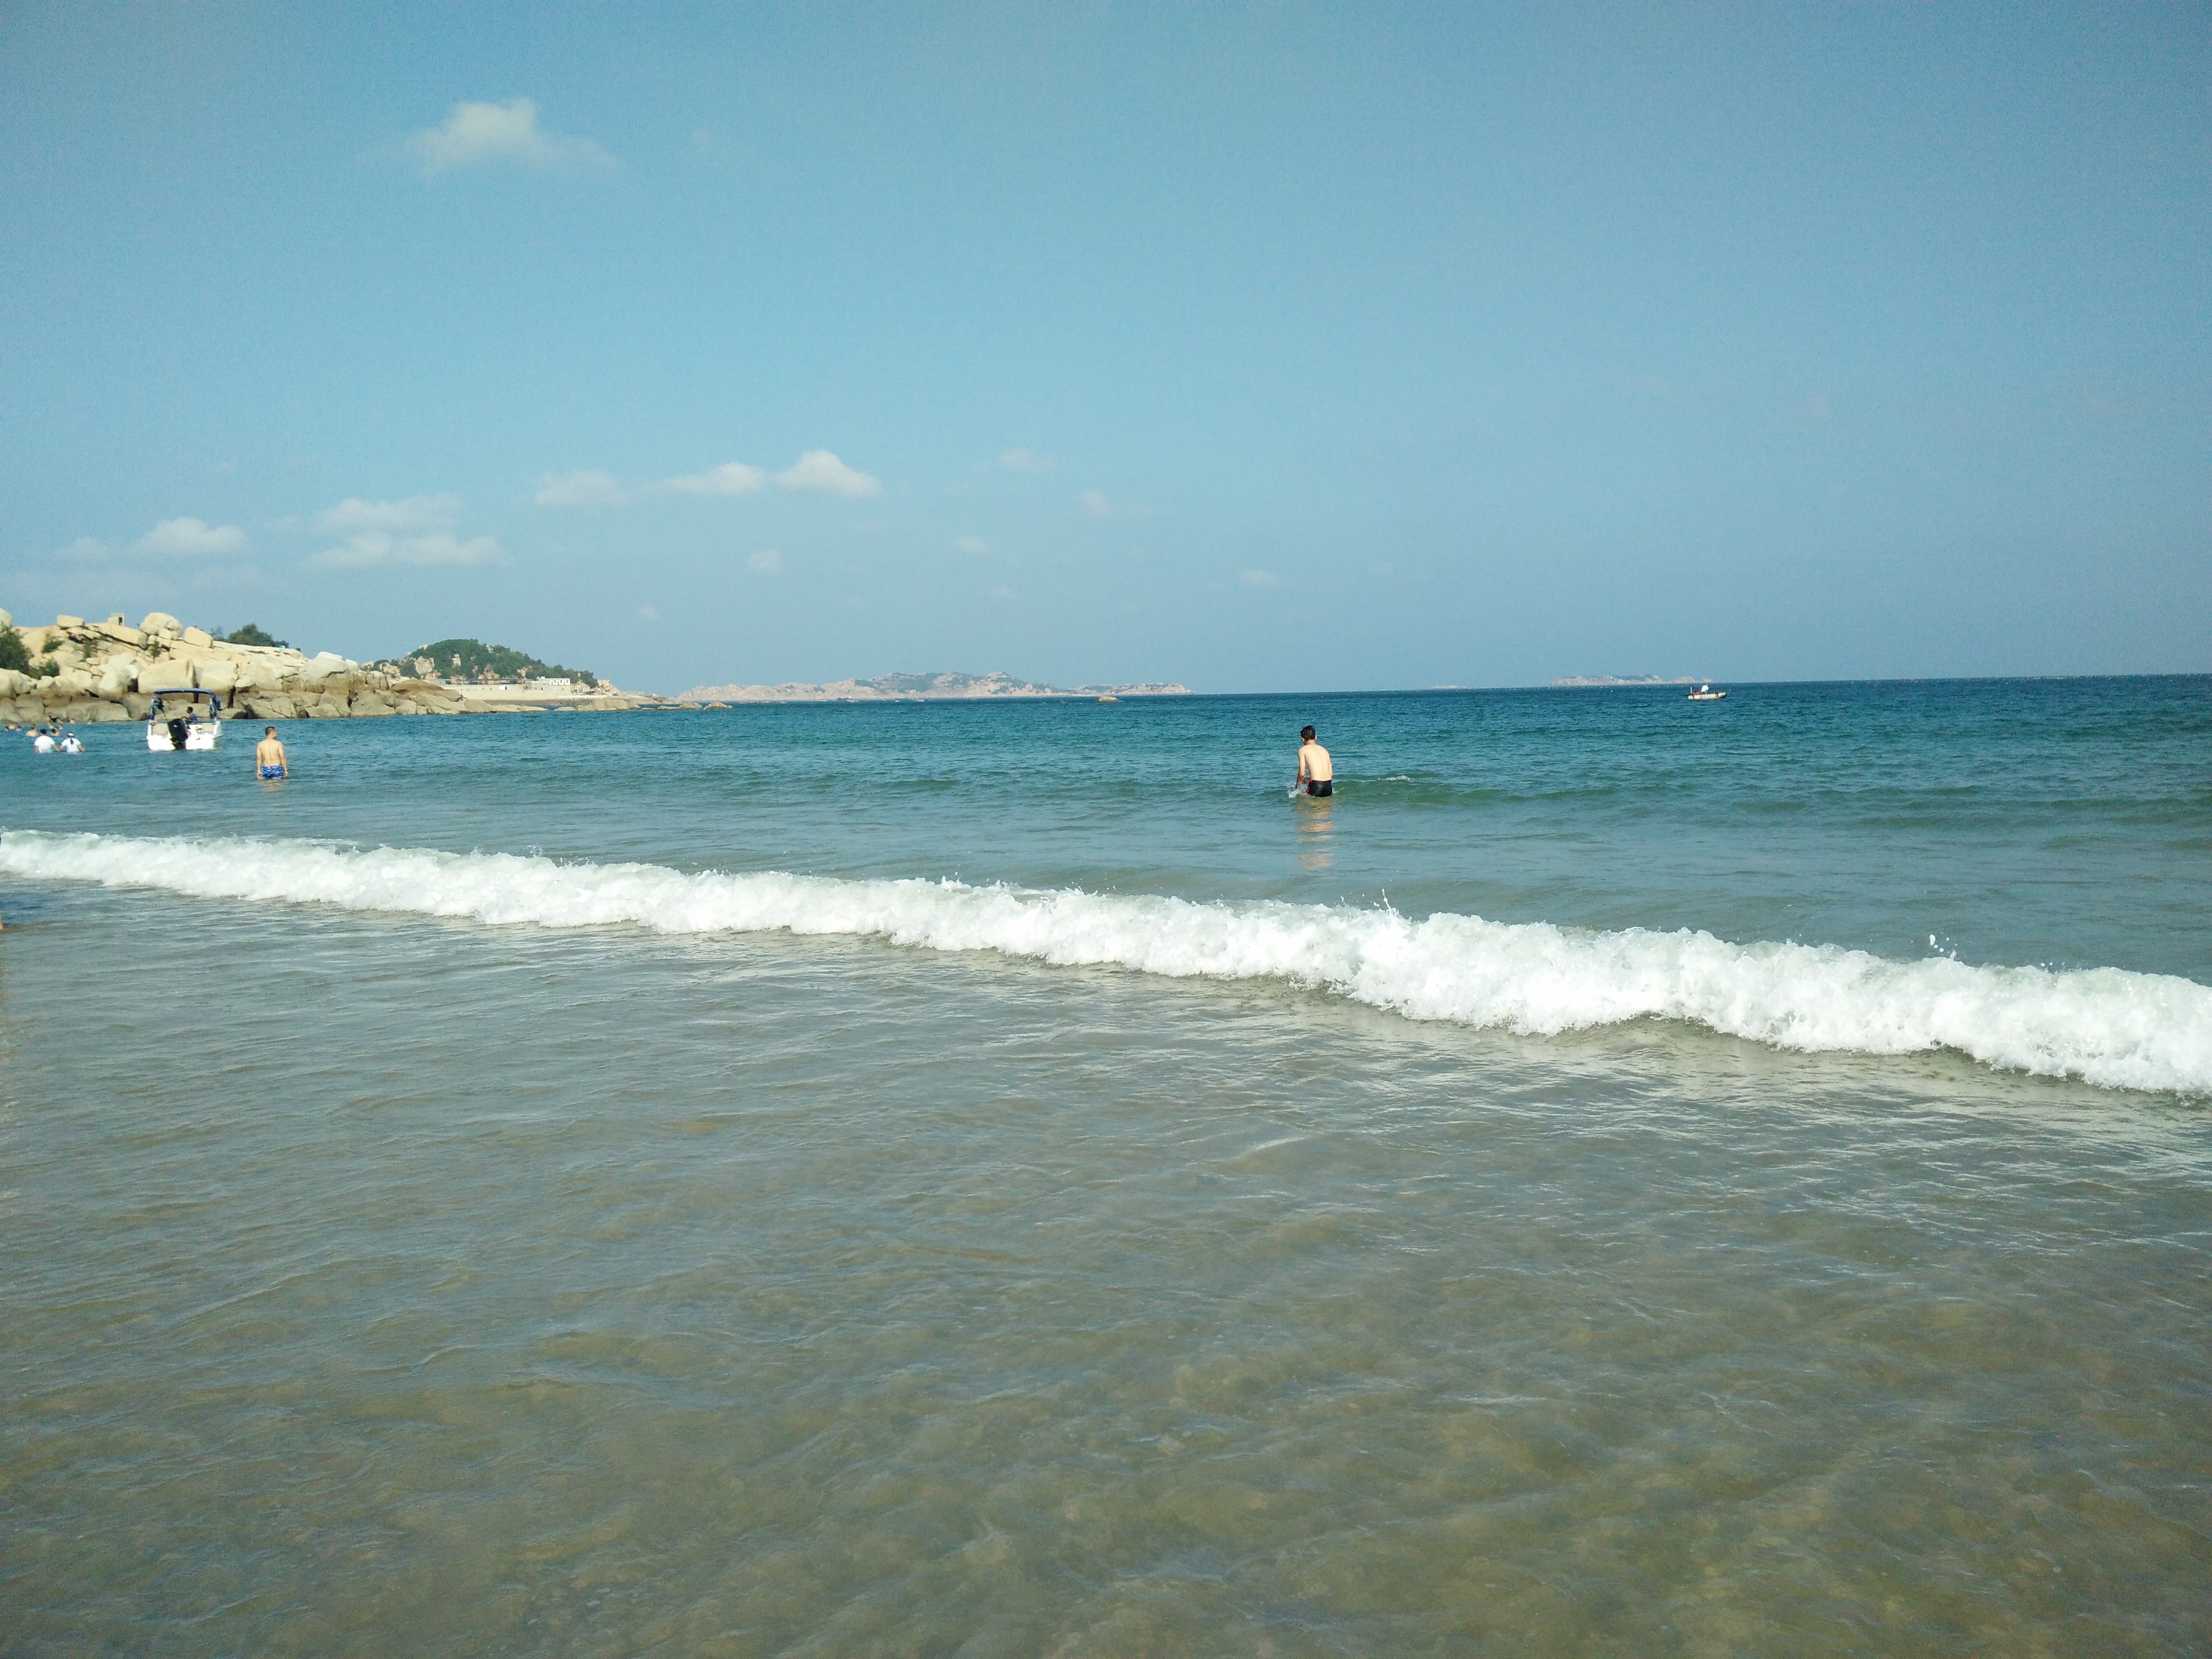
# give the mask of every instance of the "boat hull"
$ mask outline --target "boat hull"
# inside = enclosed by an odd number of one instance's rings
[[[182,744],[179,744],[169,724],[164,721],[152,720],[147,723],[147,739],[149,750],[155,752],[174,752],[180,747],[186,751],[210,751],[216,749],[220,734],[220,724],[213,721],[195,721],[184,723]]]

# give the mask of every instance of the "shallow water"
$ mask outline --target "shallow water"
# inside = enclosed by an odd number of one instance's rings
[[[2194,1652],[2212,1640],[2212,1340],[2205,1097],[1990,1068],[1953,1049],[1801,1052],[1673,1018],[1559,1029],[1405,1017],[1296,973],[1227,979],[832,934],[566,924],[416,914],[349,881],[319,903],[27,873],[65,831],[193,841],[201,888],[298,870],[304,841],[559,856],[596,902],[617,861],[855,881],[913,876],[1243,905],[1375,905],[1587,928],[1702,927],[1731,946],[1795,939],[1974,970],[2037,963],[2206,981],[2206,683],[1773,690],[1702,726],[1641,692],[386,722],[288,727],[301,777],[280,791],[246,782],[244,747],[190,772],[100,730],[82,763],[0,754],[0,1644],[9,1651],[584,1653]],[[1281,726],[1316,719],[1347,780],[1328,813],[1283,799]],[[444,868],[513,906],[510,866],[464,859]]]

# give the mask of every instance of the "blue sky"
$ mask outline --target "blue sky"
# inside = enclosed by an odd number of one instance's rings
[[[2203,7],[477,7],[14,4],[0,20],[0,603],[23,618],[161,609],[368,657],[453,633],[494,638],[647,689],[949,667],[1074,682],[1177,678],[1202,690],[1514,684],[1590,672],[1769,678],[2212,669],[2212,11]]]

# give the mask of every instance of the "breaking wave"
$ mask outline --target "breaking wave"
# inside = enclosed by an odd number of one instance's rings
[[[301,841],[159,839],[16,831],[0,835],[0,872],[27,878],[79,880],[210,897],[291,902],[552,928],[625,924],[672,934],[764,932],[866,936],[942,951],[988,951],[1058,964],[1113,964],[1165,976],[1283,980],[1418,1018],[1544,1035],[1648,1018],[1683,1020],[1787,1049],[1896,1054],[1947,1047],[1994,1066],[2136,1090],[2212,1093],[2212,988],[2184,978],[2121,970],[1974,966],[1941,957],[1901,961],[1831,945],[1728,943],[1703,932],[1589,932],[1441,913],[1417,921],[1389,911],[1267,902],[1214,902],[911,879],[842,879],[777,873],[688,873],[647,864],[564,863],[549,858],[402,848],[360,849]]]

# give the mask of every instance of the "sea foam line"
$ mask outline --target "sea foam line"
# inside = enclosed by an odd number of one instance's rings
[[[2077,970],[1971,965],[1941,957],[1901,961],[1831,945],[1729,943],[1701,931],[1590,933],[1442,913],[1417,921],[1388,910],[1038,890],[922,879],[847,879],[777,873],[686,873],[649,864],[566,863],[542,857],[386,848],[368,850],[291,840],[143,838],[12,830],[0,836],[0,871],[25,878],[77,880],[210,897],[289,902],[557,928],[626,923],[670,934],[763,932],[867,936],[943,951],[988,951],[1058,964],[1114,964],[1165,976],[1285,980],[1417,1018],[1545,1036],[1644,1018],[1680,1019],[1786,1049],[1895,1054],[1948,1047],[1996,1066],[2131,1089],[2212,1094],[2212,988],[2187,979],[2106,968]]]

